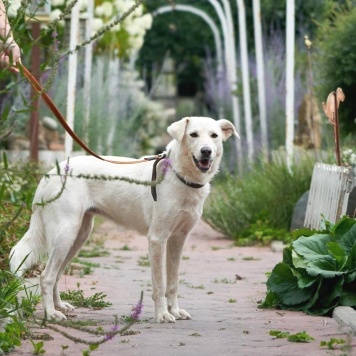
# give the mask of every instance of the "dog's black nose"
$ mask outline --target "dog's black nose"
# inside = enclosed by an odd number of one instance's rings
[[[201,151],[202,156],[206,157],[210,157],[210,156],[212,152],[211,148],[206,146],[202,148]]]

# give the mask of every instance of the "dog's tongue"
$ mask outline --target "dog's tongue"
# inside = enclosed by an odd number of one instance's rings
[[[210,166],[210,161],[208,159],[204,159],[199,161],[199,165],[203,168],[209,168]]]

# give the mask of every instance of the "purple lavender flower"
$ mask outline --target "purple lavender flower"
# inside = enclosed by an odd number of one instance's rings
[[[115,337],[116,333],[116,331],[118,331],[119,330],[118,325],[113,325],[115,326],[112,326],[111,330],[113,331],[111,332],[107,332],[109,333],[105,334],[104,340],[107,341],[111,340]]]
[[[162,170],[163,174],[166,174],[170,168],[172,163],[171,159],[167,158],[164,158],[163,161]]]
[[[70,168],[69,164],[66,164],[64,168],[64,172],[66,176],[67,175],[70,169]]]
[[[131,315],[132,319],[137,320],[135,321],[139,320],[139,317],[142,311],[143,306],[142,301],[141,299],[136,305],[134,308],[134,309]]]

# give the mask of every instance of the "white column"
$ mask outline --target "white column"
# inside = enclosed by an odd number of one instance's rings
[[[86,144],[90,143],[89,142],[89,136],[88,131],[90,115],[90,109],[91,99],[90,101],[91,93],[91,83],[92,61],[92,42],[90,42],[85,48],[84,78],[84,88],[83,92],[84,98],[83,129],[83,136]],[[92,31],[92,22],[94,11],[94,0],[88,0],[87,7],[87,14],[85,34],[85,40],[87,40],[91,37]]]
[[[248,159],[250,164],[253,160],[254,152],[253,132],[252,117],[251,103],[250,90],[250,84],[249,82],[250,78],[249,74],[248,57],[247,41],[246,20],[244,1],[242,0],[237,0],[238,10],[239,34],[240,43],[241,61],[241,68],[243,89],[244,109],[246,130],[246,134],[248,150]]]
[[[67,123],[73,130],[74,126],[75,99],[76,89],[77,62],[77,53],[69,55],[68,66],[68,73],[67,96],[67,112],[66,110]],[[71,14],[70,39],[70,51],[76,48],[78,35],[79,13],[79,7],[77,3],[73,8]],[[72,154],[73,146],[73,140],[71,136],[66,132],[65,137],[65,152],[66,158]]]
[[[290,171],[293,163],[293,151],[294,129],[294,58],[295,36],[295,0],[288,0],[286,10],[287,11],[286,16],[286,74],[286,144],[286,153],[287,165]]]
[[[268,132],[267,123],[266,104],[265,81],[263,49],[262,34],[261,17],[260,4],[260,0],[253,0],[253,8],[254,30],[255,45],[256,59],[257,75],[258,97],[259,108],[260,124],[261,131],[262,149],[263,156],[266,162],[268,159]]]
[[[228,23],[227,16],[222,9],[220,3],[216,0],[208,0],[214,8],[218,16],[222,26],[225,47],[226,65],[228,78],[232,92],[237,89],[237,77],[236,52],[235,41],[232,40],[233,36],[229,29],[229,25]],[[234,94],[231,94],[232,98],[232,105],[233,121],[239,134],[242,135],[241,129],[240,114],[238,97]],[[241,141],[240,139],[235,138],[235,145],[237,157],[239,171],[241,172],[243,168],[243,157]]]

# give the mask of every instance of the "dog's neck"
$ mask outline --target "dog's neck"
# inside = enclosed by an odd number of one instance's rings
[[[178,179],[183,180],[188,183],[193,185],[202,186],[208,184],[218,171],[219,163],[220,165],[221,155],[215,158],[210,170],[204,173],[199,171],[194,164],[192,156],[189,152],[183,152],[179,150],[169,150],[170,146],[175,144],[174,140],[168,147],[167,155],[169,160],[171,169]]]

